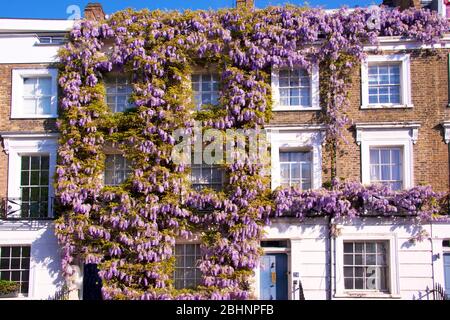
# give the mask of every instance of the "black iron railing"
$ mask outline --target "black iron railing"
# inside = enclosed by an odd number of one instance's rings
[[[47,200],[27,200],[19,198],[1,198],[0,220],[40,220],[51,219],[53,218],[54,198],[50,198]]]
[[[48,300],[69,300],[69,296],[70,292],[68,287],[65,283],[63,286],[63,287],[52,296],[47,299]]]
[[[298,293],[298,300],[305,300],[305,299],[302,282],[299,280],[294,280],[293,285],[293,290],[294,300],[295,300],[297,296],[297,291]]]
[[[434,289],[431,290],[427,288],[427,296],[428,298],[432,298],[434,300],[450,300],[448,293],[447,295],[444,288],[438,283],[436,285],[435,283]]]

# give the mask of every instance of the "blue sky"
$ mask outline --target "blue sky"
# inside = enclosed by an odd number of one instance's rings
[[[101,0],[95,1],[65,0],[52,1],[46,0],[7,0],[2,3],[0,10],[0,17],[5,18],[50,18],[65,19],[71,15],[65,12],[69,6],[73,5],[80,6],[81,12],[88,2],[101,2],[106,13],[112,13],[116,11],[130,7],[137,9],[145,8],[154,9],[213,9],[230,7],[234,6],[235,0],[130,0],[126,1],[114,0]],[[311,0],[307,2],[312,6],[321,6],[325,8],[337,8],[345,5],[349,7],[364,6],[381,3],[382,0]],[[260,8],[270,5],[275,5],[289,3],[300,5],[304,4],[305,0],[293,0],[289,1],[279,0],[256,0],[256,6]]]

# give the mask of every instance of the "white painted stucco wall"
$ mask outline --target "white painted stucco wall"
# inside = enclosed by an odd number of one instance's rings
[[[408,219],[399,219],[395,221],[390,218],[367,218],[365,219],[356,219],[349,222],[337,222],[337,226],[340,230],[340,235],[332,243],[333,260],[332,277],[332,299],[407,299],[411,300],[420,299],[427,299],[426,288],[432,289],[435,283],[444,284],[442,240],[450,239],[450,223],[439,223],[427,224],[422,227],[431,237],[418,243],[409,241],[420,230]],[[288,280],[291,299],[298,299],[298,293],[294,298],[292,291],[293,273],[298,271],[306,300],[327,299],[327,290],[330,284],[330,266],[328,238],[328,219],[322,218],[307,219],[301,223],[296,218],[281,218],[273,221],[272,225],[266,228],[266,240],[290,240],[289,259],[290,263]],[[390,249],[396,264],[389,267],[396,269],[394,284],[398,290],[391,295],[381,296],[350,297],[339,293],[338,287],[342,277],[342,267],[338,262],[338,257],[344,253],[335,244],[345,238],[358,240],[371,239],[393,239],[393,245]],[[255,277],[254,290],[257,297],[259,292],[259,270],[255,269]]]
[[[41,63],[52,63],[57,61],[57,53],[59,49],[60,45],[39,45],[37,33],[52,33],[56,32],[60,33],[69,32],[76,22],[72,20],[50,20],[28,19],[0,19],[0,49],[0,63],[6,64]]]
[[[0,221],[0,246],[28,245],[31,246],[30,276],[29,293],[28,297],[17,299],[29,299],[38,300],[47,299],[52,296],[61,288],[63,281],[61,271],[61,266],[60,251],[54,231],[54,223],[50,221],[36,221],[24,222]]]

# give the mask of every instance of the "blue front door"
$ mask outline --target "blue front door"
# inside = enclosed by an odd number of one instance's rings
[[[450,254],[446,253],[445,255],[444,253],[444,267],[445,285],[445,293],[448,299],[450,299]]]
[[[287,283],[288,279],[287,272],[287,254],[268,254],[261,257],[260,268],[260,300],[287,300],[288,296],[288,288]]]

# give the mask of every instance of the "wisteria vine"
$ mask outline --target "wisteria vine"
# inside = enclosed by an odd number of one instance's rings
[[[315,63],[321,66],[321,100],[328,141],[332,143],[338,140],[349,121],[344,112],[347,105],[348,74],[364,57],[364,44],[376,44],[379,36],[399,36],[427,43],[437,43],[448,28],[447,22],[428,10],[379,10],[379,27],[368,24],[372,13],[364,9],[342,10],[331,13],[322,10],[290,6],[251,11],[236,10],[171,12],[163,11],[121,11],[104,21],[83,21],[71,31],[69,43],[60,51],[61,66],[62,110],[58,124],[61,132],[56,187],[60,205],[56,232],[63,249],[63,269],[66,275],[72,274],[71,264],[78,263],[97,263],[103,283],[102,292],[105,299],[251,299],[251,279],[260,255],[259,242],[271,215],[281,216],[289,213],[302,218],[315,212],[338,217],[371,213],[387,214],[400,211],[429,218],[439,213],[437,203],[441,196],[422,186],[398,194],[379,187],[364,187],[359,184],[334,184],[330,190],[303,191],[292,189],[270,191],[268,178],[263,174],[264,166],[249,157],[224,167],[228,181],[224,191],[205,190],[200,192],[192,190],[188,180],[189,168],[174,163],[171,154],[175,141],[172,133],[177,129],[192,130],[194,120],[202,121],[203,126],[223,130],[261,128],[271,117],[270,68],[300,66],[310,71]],[[175,260],[173,254],[176,238],[200,237],[202,253],[202,285],[194,289],[175,290],[172,278]],[[193,67],[214,65],[221,74],[221,93],[219,106],[207,106],[201,111],[195,111],[189,79]],[[105,79],[111,71],[130,75],[133,85],[132,100],[136,108],[123,113],[111,113],[105,101]],[[102,175],[105,164],[105,146],[111,146],[122,152],[132,165],[133,171],[128,180],[119,186],[103,186]]]

